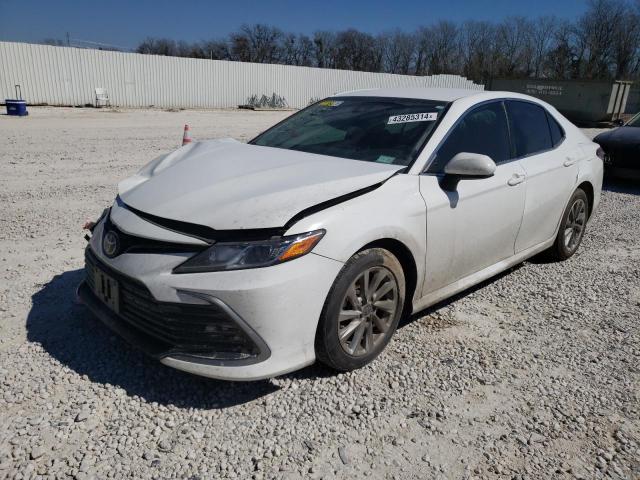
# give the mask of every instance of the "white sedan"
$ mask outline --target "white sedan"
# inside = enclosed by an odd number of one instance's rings
[[[419,311],[541,252],[560,261],[573,256],[600,201],[603,167],[601,150],[551,106],[537,99],[513,93],[444,89],[384,89],[347,92],[321,101],[289,117],[246,144],[229,139],[195,142],[154,160],[119,186],[119,196],[94,227],[86,253],[86,278],[77,291],[82,301],[102,320],[122,336],[170,367],[214,378],[247,380],[271,377],[304,367],[318,360],[342,372],[358,368],[374,360],[390,341],[401,317]]]

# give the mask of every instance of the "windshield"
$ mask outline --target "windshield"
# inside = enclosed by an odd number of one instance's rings
[[[255,145],[302,151],[351,159],[401,165],[410,165],[440,119],[447,104],[442,102],[413,99],[377,97],[334,97],[319,102],[293,115],[260,135],[250,142]]]
[[[640,113],[638,113],[625,125],[627,126],[636,127],[640,127]]]

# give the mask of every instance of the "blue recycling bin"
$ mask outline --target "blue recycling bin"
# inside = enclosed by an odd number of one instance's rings
[[[28,113],[25,100],[5,99],[7,115],[22,116],[28,115]]]
[[[21,89],[21,85],[15,85],[16,99],[5,99],[7,115],[18,116],[24,116],[28,115],[26,101],[22,99]]]

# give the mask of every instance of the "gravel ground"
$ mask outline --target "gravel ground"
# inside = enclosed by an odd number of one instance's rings
[[[99,213],[114,198],[116,182],[180,141],[182,123],[191,122],[195,138],[231,136],[244,140],[285,116],[284,112],[115,110],[32,108],[30,117],[19,119],[0,116],[0,262],[0,478],[366,478],[640,478],[640,353],[638,320],[640,316],[640,185],[607,183],[599,210],[577,255],[563,264],[528,262],[472,290],[404,322],[386,351],[374,364],[354,373],[337,375],[318,365],[273,380],[251,383],[230,383],[204,379],[169,369],[149,359],[114,336],[74,300],[74,290],[82,277],[83,244],[81,222]]]

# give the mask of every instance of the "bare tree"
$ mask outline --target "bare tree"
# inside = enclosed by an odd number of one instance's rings
[[[489,22],[483,21],[468,21],[463,24],[460,29],[460,49],[463,65],[463,69],[462,74],[476,81],[487,82],[493,74],[497,56],[496,47],[496,29],[494,25]]]
[[[587,78],[605,78],[611,75],[610,68],[614,54],[613,48],[619,23],[623,21],[625,14],[624,3],[618,0],[592,0],[588,11],[581,17],[576,26],[576,32],[580,47],[584,66],[580,73]]]
[[[230,60],[232,57],[228,42],[225,40],[211,40],[200,43],[200,47],[203,55],[202,58],[207,58],[215,60]]]
[[[633,75],[637,75],[639,66],[640,48],[640,14],[633,11],[629,11],[620,19],[614,34],[613,53],[613,60],[615,68],[615,77],[619,79],[629,78]]]
[[[553,35],[553,41],[546,60],[546,67],[551,78],[564,79],[572,78],[577,69],[577,64],[580,58],[576,53],[574,28],[568,21],[558,22]]]
[[[174,40],[163,38],[156,39],[152,38],[147,38],[137,47],[136,51],[137,53],[161,55],[166,56],[178,56],[178,49]]]
[[[429,75],[429,58],[433,45],[432,39],[429,28],[423,26],[419,28],[415,35],[416,48],[415,59],[415,64],[414,71],[416,75]]]
[[[544,70],[544,66],[548,58],[554,42],[553,34],[558,29],[558,21],[555,17],[543,16],[534,21],[531,25],[531,42],[533,50],[533,76],[537,78],[542,76],[546,76]]]
[[[457,73],[460,71],[460,66],[458,61],[459,57],[458,27],[453,22],[445,21],[441,21],[429,28],[428,33],[431,37],[431,47],[428,52],[428,57],[429,72],[432,74]]]
[[[313,66],[314,45],[311,39],[306,35],[299,35],[297,39],[298,47],[298,65],[305,66]]]
[[[338,32],[335,42],[335,67],[341,69],[367,71],[379,71],[380,65],[380,60],[378,55],[376,55],[376,41],[371,35],[352,29]]]
[[[497,28],[497,40],[499,55],[498,74],[509,77],[523,75],[528,75],[530,72],[532,52],[531,45],[531,25],[524,17],[509,17],[501,22]]]
[[[319,31],[314,33],[313,42],[313,55],[315,59],[315,65],[321,68],[335,68],[336,62],[336,37],[335,33],[326,31]]]
[[[278,63],[281,52],[279,46],[283,33],[277,28],[261,24],[242,26],[240,32],[231,35],[231,46],[232,56],[241,61],[255,62],[260,63]]]
[[[313,44],[307,35],[296,35],[291,33],[283,34],[280,47],[281,51],[280,56],[280,61],[285,64],[303,66],[310,66],[312,62]]]
[[[412,72],[416,48],[416,37],[412,34],[406,33],[396,29],[395,31],[381,34],[378,38],[379,45],[382,50],[383,57],[382,62],[384,71],[389,73],[408,74]]]
[[[374,36],[354,29],[337,32],[316,31],[311,38],[306,35],[284,32],[275,27],[261,24],[245,25],[224,39],[195,43],[149,38],[140,43],[136,51],[142,53],[267,63],[273,63],[421,75],[448,73],[461,74],[485,84],[493,76],[560,78],[638,78],[640,74],[640,0],[636,0],[635,8],[628,0],[590,0],[587,11],[575,22],[561,21],[553,17],[526,18],[509,17],[498,23],[483,21],[469,21],[459,25],[445,20],[421,27],[414,32],[395,30]]]
[[[230,48],[231,60],[245,62],[250,62],[254,60],[250,39],[243,33],[232,33],[230,36]]]

